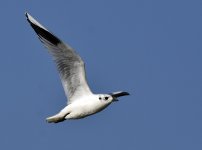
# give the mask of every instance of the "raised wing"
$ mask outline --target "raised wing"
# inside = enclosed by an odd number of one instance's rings
[[[68,103],[71,103],[79,97],[85,95],[93,94],[92,93],[88,85],[86,80],[84,63],[80,57],[80,56],[76,54],[74,50],[69,46],[65,44],[58,38],[50,32],[38,22],[31,16],[27,13],[25,14],[26,16],[28,21],[37,34],[41,42],[42,42],[52,55],[56,63],[62,82],[63,87],[66,95],[68,98]]]

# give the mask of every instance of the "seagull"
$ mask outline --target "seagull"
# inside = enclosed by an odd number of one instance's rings
[[[103,110],[113,102],[118,101],[118,97],[123,96],[129,95],[129,93],[121,91],[115,92],[108,94],[93,94],[91,90],[88,85],[86,78],[84,62],[79,55],[75,52],[73,48],[66,44],[53,34],[37,21],[29,14],[26,11],[25,15],[27,20],[38,36],[39,40],[41,41],[51,54],[56,64],[61,80],[64,90],[66,96],[68,100],[66,106],[60,111],[57,114],[45,119],[49,123],[58,123],[66,120],[75,119],[80,119],[99,112]]]

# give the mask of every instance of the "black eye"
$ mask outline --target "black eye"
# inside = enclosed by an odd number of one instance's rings
[[[101,100],[101,97],[99,97],[99,100]]]
[[[105,97],[105,100],[108,100],[109,97]]]

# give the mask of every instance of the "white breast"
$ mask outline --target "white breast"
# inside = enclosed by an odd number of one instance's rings
[[[107,101],[102,101],[98,99],[97,95],[91,95],[93,96],[82,97],[82,98],[67,106],[69,111],[70,111],[70,115],[69,113],[65,118],[66,119],[76,119],[83,118],[90,115],[94,114],[102,110],[107,107],[110,103],[105,102]]]

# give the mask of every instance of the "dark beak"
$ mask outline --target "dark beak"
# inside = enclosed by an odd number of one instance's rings
[[[110,93],[110,95],[115,99],[112,101],[118,101],[117,97],[118,99],[118,97],[130,95],[128,92],[124,92],[120,91],[122,92],[118,92]]]

